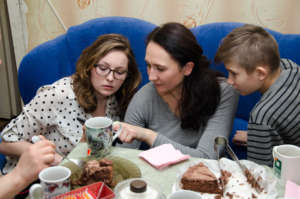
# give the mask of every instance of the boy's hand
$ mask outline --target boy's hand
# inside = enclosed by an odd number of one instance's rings
[[[235,136],[234,134],[233,140],[232,140],[234,144],[241,146],[247,146],[247,131],[237,130]]]

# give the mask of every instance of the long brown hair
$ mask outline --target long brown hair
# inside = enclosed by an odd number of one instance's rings
[[[209,68],[210,64],[203,51],[192,32],[182,24],[176,23],[167,23],[162,26],[155,29],[147,36],[147,44],[150,42],[154,42],[166,50],[172,58],[178,62],[181,68],[183,68],[187,62],[194,62],[194,67],[191,74],[189,76],[185,76],[183,82],[182,95],[180,101],[179,107],[181,123],[181,128],[186,129],[199,130],[200,127],[205,127],[209,119],[215,112],[220,101],[221,90],[217,78],[217,73]]]
[[[97,102],[94,89],[91,82],[91,71],[96,63],[111,51],[116,50],[124,52],[129,60],[128,65],[128,73],[127,77],[120,88],[115,94],[118,102],[119,108],[119,115],[121,119],[123,119],[129,102],[137,90],[138,86],[141,81],[141,75],[138,69],[134,55],[128,40],[124,36],[117,34],[107,34],[105,35],[99,36],[97,40],[88,47],[84,49],[77,62],[76,68],[76,72],[72,75],[74,92],[77,98],[79,105],[82,106],[86,113],[91,113],[96,110]]]

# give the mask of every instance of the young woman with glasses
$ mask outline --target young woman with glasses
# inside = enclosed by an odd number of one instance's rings
[[[130,100],[136,91],[141,80],[141,76],[128,40],[119,34],[109,34],[101,36],[92,44],[83,51],[77,62],[76,71],[72,76],[63,78],[50,85],[46,85],[40,88],[34,98],[29,104],[25,105],[22,113],[15,119],[10,122],[2,132],[3,141],[0,145],[0,152],[9,156],[3,171],[7,173],[16,166],[17,159],[31,144],[31,138],[36,135],[43,135],[49,140],[55,143],[57,151],[61,154],[67,155],[79,142],[82,138],[82,126],[78,118],[85,120],[91,117],[100,116],[106,116],[116,120],[122,120]],[[62,158],[56,153],[57,159]]]

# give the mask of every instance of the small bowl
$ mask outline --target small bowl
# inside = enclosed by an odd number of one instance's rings
[[[114,190],[114,192],[116,195],[116,199],[132,199],[136,198],[143,199],[164,199],[166,198],[159,188],[150,181],[146,179],[142,178],[130,178],[132,179],[128,179],[117,184]],[[131,182],[136,181],[136,180],[140,180],[144,181],[147,185],[147,189],[145,192],[141,193],[135,193],[130,190],[130,186]]]
[[[181,190],[177,191],[171,194],[168,198],[169,199],[202,199],[202,197],[197,193],[193,191],[187,190]]]

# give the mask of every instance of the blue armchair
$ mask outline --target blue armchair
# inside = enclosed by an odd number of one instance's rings
[[[148,82],[146,71],[146,65],[144,61],[145,51],[145,40],[147,35],[156,25],[139,19],[123,17],[105,17],[91,20],[79,25],[71,27],[66,33],[52,40],[39,45],[26,55],[21,62],[18,73],[19,87],[22,98],[25,104],[29,102],[34,96],[36,91],[40,86],[51,83],[65,76],[72,74],[75,70],[76,62],[82,50],[93,42],[99,35],[109,33],[118,33],[122,34],[128,38],[130,42],[137,60],[143,78],[141,86]],[[222,38],[235,28],[242,25],[241,23],[233,23],[214,23],[198,26],[191,29],[209,59],[213,61],[215,53]],[[278,42],[281,55],[283,57],[291,59],[300,65],[300,58],[299,54],[300,44],[300,35],[283,34],[269,30]],[[230,141],[237,129],[247,129],[247,123],[251,109],[261,96],[257,93],[247,96],[241,96],[231,136]],[[246,158],[246,149],[233,146],[240,158]],[[212,67],[226,75],[228,75],[223,65],[216,66],[213,62]]]

